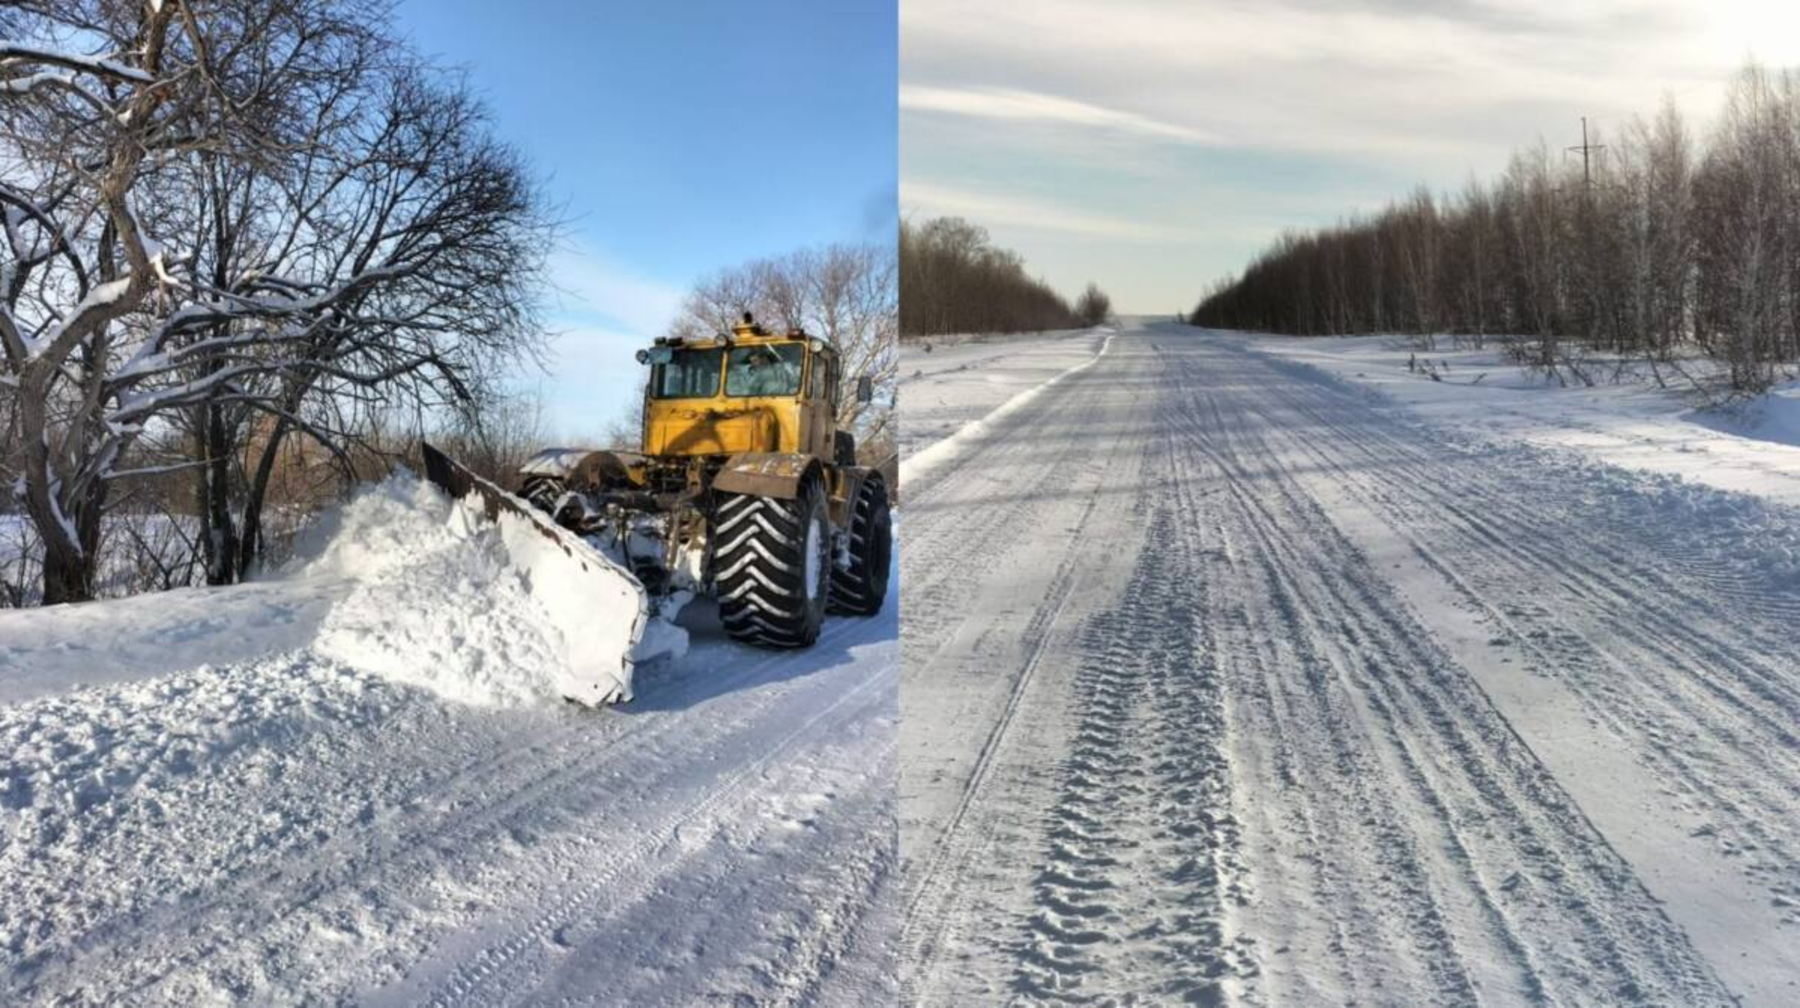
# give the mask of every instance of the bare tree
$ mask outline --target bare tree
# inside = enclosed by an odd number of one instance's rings
[[[255,562],[269,471],[287,436],[298,433],[341,455],[353,418],[404,400],[423,405],[478,402],[481,374],[528,347],[546,222],[518,157],[486,137],[479,108],[456,80],[434,77],[382,30],[386,8],[358,0],[160,0],[136,8],[103,0],[44,0],[6,14],[0,46],[0,197],[7,257],[0,265],[0,380],[16,388],[15,425],[26,508],[43,542],[45,603],[91,598],[108,485],[140,471],[121,466],[150,432],[186,429],[190,450],[154,466],[196,469],[209,580],[231,581]],[[242,458],[254,416],[269,417],[255,460]]]
[[[1377,215],[1309,233],[1284,235],[1237,276],[1210,287],[1191,317],[1197,324],[1309,334],[1370,332],[1512,334],[1515,359],[1560,378],[1592,349],[1649,360],[1660,378],[1663,365],[1697,353],[1718,361],[1725,396],[1760,391],[1800,362],[1800,79],[1751,65],[1732,84],[1720,122],[1699,154],[1679,114],[1668,101],[1652,120],[1637,120],[1608,142],[1609,157],[1590,167],[1554,164],[1544,141],[1516,152],[1503,175],[1489,186],[1473,181],[1458,195],[1439,199],[1422,190]]]
[[[1077,300],[1074,312],[1084,326],[1094,326],[1102,324],[1111,317],[1111,299],[1095,284],[1090,282]]]

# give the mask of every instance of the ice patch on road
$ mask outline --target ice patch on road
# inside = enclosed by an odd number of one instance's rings
[[[310,536],[310,556],[292,567],[296,577],[327,576],[349,579],[354,587],[325,615],[312,648],[320,655],[401,683],[425,688],[447,699],[480,706],[508,706],[562,698],[576,665],[578,642],[567,629],[567,600],[555,596],[571,588],[556,577],[554,565],[512,556],[502,530],[467,503],[453,502],[432,485],[404,472],[365,488]]]

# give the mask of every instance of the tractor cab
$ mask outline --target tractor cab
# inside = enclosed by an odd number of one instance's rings
[[[658,338],[652,346],[638,353],[639,361],[651,367],[644,408],[642,452],[650,456],[700,456],[760,452],[798,453],[832,458],[839,361],[835,351],[827,342],[795,329],[780,335],[765,330],[747,314],[730,334],[711,339]]]

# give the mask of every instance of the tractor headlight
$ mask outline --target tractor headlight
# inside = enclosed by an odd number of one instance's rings
[[[635,358],[640,365],[648,364],[649,359],[648,350],[640,348],[635,353]]]

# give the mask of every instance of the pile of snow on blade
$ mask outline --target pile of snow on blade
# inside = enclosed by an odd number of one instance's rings
[[[520,558],[509,553],[500,528],[485,519],[474,504],[453,501],[431,484],[404,471],[367,487],[314,530],[290,571],[295,575],[343,578],[355,584],[324,618],[313,648],[317,653],[401,683],[424,687],[450,700],[485,706],[507,706],[561,698],[572,672],[580,627],[565,626],[569,599],[546,600],[532,591],[553,592],[564,587],[547,554]],[[613,616],[589,611],[589,622]]]

